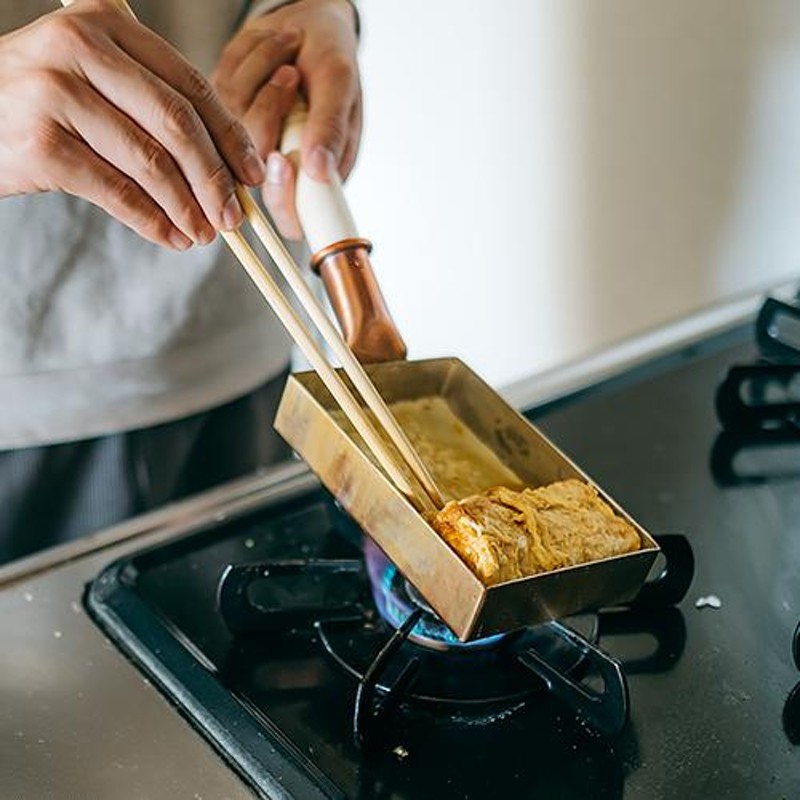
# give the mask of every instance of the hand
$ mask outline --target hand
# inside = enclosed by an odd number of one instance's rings
[[[302,234],[294,203],[295,174],[292,164],[277,151],[283,123],[301,85],[309,105],[309,114],[303,135],[301,162],[305,171],[315,180],[328,181],[336,168],[342,178],[346,178],[354,163],[358,149],[362,122],[361,92],[357,61],[357,42],[354,10],[346,0],[298,0],[246,23],[225,48],[212,79],[222,99],[245,124],[261,157],[267,160],[266,182],[261,193],[280,231],[288,238],[300,238]]]
[[[242,212],[235,195],[235,177],[251,185],[261,185],[265,170],[246,131],[217,98],[210,84],[167,43],[107,0],[83,0],[69,8],[48,14],[26,27],[0,38],[0,196],[30,192],[62,190],[95,203],[150,241],[180,249],[213,240],[217,230],[231,229],[241,222]]]

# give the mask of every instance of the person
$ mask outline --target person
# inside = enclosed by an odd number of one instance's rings
[[[302,165],[313,179],[326,181],[336,169],[345,178],[357,155],[361,126],[361,93],[357,61],[358,16],[349,0],[304,0],[243,3],[239,0],[142,0],[132,4],[136,20],[110,0],[80,0],[63,10],[38,1],[0,4],[0,136],[0,409],[0,563],[85,534],[136,513],[289,455],[272,430],[272,419],[290,358],[289,339],[216,233],[236,227],[243,217],[234,189],[236,179],[258,191],[284,236],[301,236],[293,200],[295,169],[276,149],[283,121],[300,91],[308,98],[309,116],[303,136]]]

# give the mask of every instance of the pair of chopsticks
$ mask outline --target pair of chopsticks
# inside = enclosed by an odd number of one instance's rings
[[[247,220],[328,346],[341,363],[345,372],[381,427],[404,460],[427,496],[427,504],[400,468],[392,451],[373,425],[361,405],[350,391],[266,268],[260,261],[240,230],[221,234],[263,296],[281,321],[381,466],[402,493],[419,508],[432,504],[436,508],[443,506],[443,499],[433,479],[362,366],[306,283],[299,268],[275,230],[244,187],[240,185],[236,190]]]
[[[250,246],[240,229],[221,233],[224,239],[256,286],[308,360],[380,465],[401,493],[420,510],[433,506],[438,509],[445,503],[433,479],[367,374],[306,283],[298,266],[273,227],[243,185],[237,184],[236,191],[247,221],[284,277],[302,306],[330,349],[339,360],[356,390],[411,472],[418,486],[403,471],[394,452],[369,419],[364,409],[326,357],[323,351],[267,269]],[[136,17],[126,0],[115,0],[121,9]],[[61,0],[63,6],[69,6],[74,0]]]

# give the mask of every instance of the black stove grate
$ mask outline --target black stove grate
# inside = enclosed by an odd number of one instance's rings
[[[546,688],[592,728],[605,735],[619,734],[628,719],[628,689],[620,663],[597,647],[598,614],[574,622],[586,632],[582,633],[557,621],[469,643],[460,643],[396,569],[368,540],[365,559],[272,561],[226,566],[217,591],[221,616],[234,636],[252,636],[301,627],[315,627],[325,651],[357,684],[353,715],[353,740],[358,748],[371,752],[390,740],[393,717],[405,702],[414,702],[486,717],[521,705],[534,693]],[[680,601],[690,585],[694,567],[692,552],[685,537],[672,535],[660,540],[666,561],[659,575],[649,583],[631,606],[669,606]],[[364,601],[367,584],[371,589],[374,607]]]
[[[395,629],[376,610],[362,555],[347,539],[353,529],[334,504],[319,496],[300,504],[271,510],[266,522],[240,524],[198,534],[134,556],[110,567],[91,586],[87,600],[92,615],[248,780],[270,797],[276,778],[302,797],[337,797],[344,763],[352,783],[369,763],[379,780],[397,784],[396,771],[403,763],[395,753],[425,749],[434,742],[441,751],[486,747],[480,741],[506,741],[507,757],[515,766],[508,789],[530,779],[514,730],[530,730],[531,719],[557,721],[565,737],[596,749],[597,733],[620,734],[628,717],[628,692],[621,663],[596,645],[602,626],[618,635],[647,628],[648,640],[663,641],[673,660],[684,645],[650,625],[635,608],[609,610],[571,621],[578,631],[558,621],[509,634],[486,646],[432,648],[408,639],[425,610],[417,608]],[[674,586],[660,600],[676,600],[675,587],[686,589],[689,580],[675,581],[675,569],[665,569],[650,593]],[[674,662],[631,658],[643,670],[669,668]],[[444,770],[441,797],[448,797]],[[246,555],[258,560],[241,563]]]

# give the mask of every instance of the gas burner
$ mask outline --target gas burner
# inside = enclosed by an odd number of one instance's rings
[[[386,740],[399,714],[425,709],[454,718],[489,719],[514,713],[544,688],[570,708],[588,727],[607,735],[619,734],[628,719],[628,690],[620,663],[597,647],[600,615],[594,613],[513,631],[462,643],[378,547],[365,539],[360,559],[288,559],[227,566],[217,588],[217,605],[229,631],[239,637],[273,633],[292,635],[313,632],[328,657],[357,684],[352,726],[354,741],[359,749],[372,749]],[[660,573],[643,587],[634,604],[640,607],[665,607],[681,601],[694,575],[692,549],[682,535],[658,537],[665,561]]]
[[[419,620],[410,631],[408,641],[436,650],[468,649],[472,650],[491,648],[509,635],[499,634],[468,642],[461,642],[439,617],[413,585],[408,582],[393,563],[370,541],[365,541],[364,546],[365,559],[374,601],[379,614],[395,629],[400,627],[412,612],[419,610]]]
[[[489,721],[507,716],[524,706],[532,694],[545,688],[565,703],[588,725],[603,734],[614,735],[623,729],[628,717],[628,690],[620,664],[569,627],[553,622],[505,635],[479,647],[428,647],[410,639],[411,632],[419,625],[424,610],[417,607],[397,629],[382,620],[346,619],[319,621],[315,625],[325,650],[358,684],[353,719],[354,742],[359,749],[372,750],[387,741],[395,714],[402,708],[421,704],[442,709],[453,718]],[[578,679],[590,673],[602,683],[600,691]],[[589,623],[596,636],[596,617]]]
[[[400,705],[420,703],[468,712],[507,711],[544,687],[568,705],[588,726],[606,734],[617,734],[629,717],[627,687],[620,663],[596,647],[597,615],[581,617],[582,634],[558,621],[469,643],[459,642],[376,548],[365,558],[371,582],[366,579],[362,560],[293,560],[229,566],[222,575],[217,594],[220,612],[230,632],[240,636],[300,628],[316,628],[324,648],[337,665],[357,681],[353,736],[359,748],[370,748],[383,739],[391,718]],[[293,602],[285,603],[285,593],[270,586],[288,579],[304,581]],[[378,613],[364,602],[363,594],[370,582]],[[596,679],[594,685],[580,681],[583,677]]]
[[[559,623],[550,623],[492,638],[492,647],[484,640],[455,648],[430,647],[423,641],[412,639],[413,630],[419,630],[421,609],[408,616],[411,631],[404,635],[403,624],[396,628],[384,620],[357,619],[320,621],[316,626],[325,649],[338,665],[359,682],[363,682],[378,654],[398,631],[400,640],[387,667],[376,681],[375,688],[382,693],[390,692],[399,675],[407,669],[415,670],[415,679],[404,694],[404,701],[441,706],[462,711],[470,708],[477,713],[485,713],[487,708],[510,707],[545,687],[545,682],[525,660],[525,655],[532,650],[564,675],[578,675],[585,661],[585,653],[573,647],[553,629]],[[583,636],[586,642],[597,635],[597,615],[574,619],[586,632]]]

